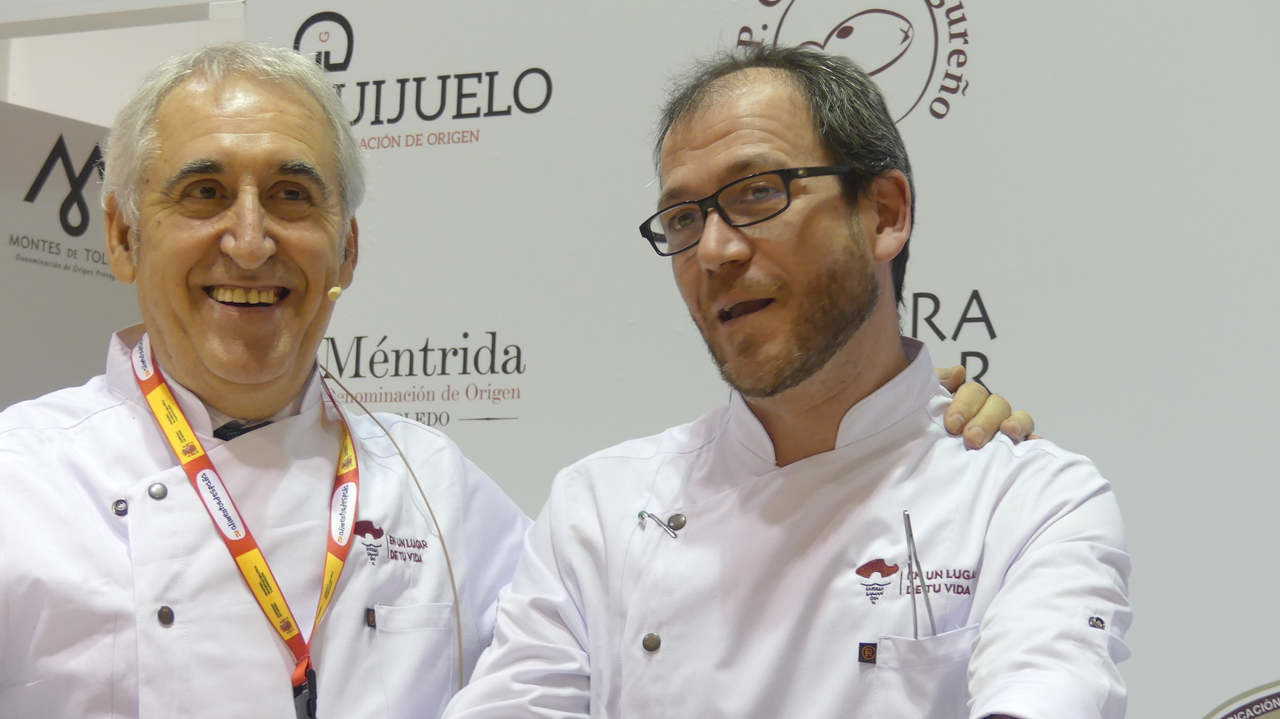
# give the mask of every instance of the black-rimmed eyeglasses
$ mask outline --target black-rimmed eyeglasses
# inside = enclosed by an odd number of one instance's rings
[[[701,240],[707,213],[714,208],[726,223],[734,227],[744,227],[766,221],[784,212],[790,205],[790,182],[798,178],[848,174],[856,169],[846,165],[783,169],[753,174],[728,184],[706,198],[678,203],[659,211],[640,225],[640,233],[648,240],[660,256],[671,256],[695,246]]]

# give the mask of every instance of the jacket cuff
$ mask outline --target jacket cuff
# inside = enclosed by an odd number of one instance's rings
[[[1067,674],[1042,671],[1022,671],[1002,677],[973,700],[969,716],[973,719],[983,719],[991,715],[1006,715],[1020,719],[1101,719],[1100,709],[1090,698],[1092,693]]]

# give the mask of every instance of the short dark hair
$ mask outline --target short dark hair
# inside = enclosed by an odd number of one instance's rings
[[[734,73],[750,69],[773,69],[785,73],[795,85],[809,108],[818,140],[834,164],[852,166],[857,170],[842,179],[846,198],[852,207],[877,176],[889,170],[899,170],[906,176],[911,192],[911,214],[914,228],[915,191],[911,168],[903,141],[888,111],[882,94],[871,78],[849,59],[809,48],[761,45],[722,51],[710,59],[697,64],[684,76],[676,80],[662,111],[655,146],[655,163],[660,157],[662,145],[671,128],[679,121],[717,99],[718,81]],[[896,302],[901,304],[909,246],[909,240],[891,263]]]

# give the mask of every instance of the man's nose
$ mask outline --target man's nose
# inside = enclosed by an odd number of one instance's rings
[[[224,229],[220,244],[221,251],[233,260],[241,268],[250,270],[258,268],[268,260],[276,251],[275,243],[266,230],[267,217],[256,190],[241,191],[227,214],[227,224]]]
[[[712,209],[707,212],[701,238],[694,250],[701,265],[710,272],[722,269],[725,265],[744,262],[752,256],[752,247],[747,237],[737,228],[733,227],[726,222],[717,210]]]

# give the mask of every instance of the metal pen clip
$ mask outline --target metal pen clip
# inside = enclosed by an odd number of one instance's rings
[[[659,517],[645,510],[641,510],[638,514],[638,517],[642,523],[646,519],[652,519],[664,531],[672,538],[677,538],[677,532]]]
[[[908,550],[908,578],[911,589],[914,638],[919,640],[918,617],[915,597],[918,593],[923,595],[932,635],[937,636],[936,624],[934,618],[928,593],[928,586],[925,580],[925,572],[920,562],[914,538],[909,511],[903,510],[905,532]],[[918,581],[919,591],[915,590]]]

